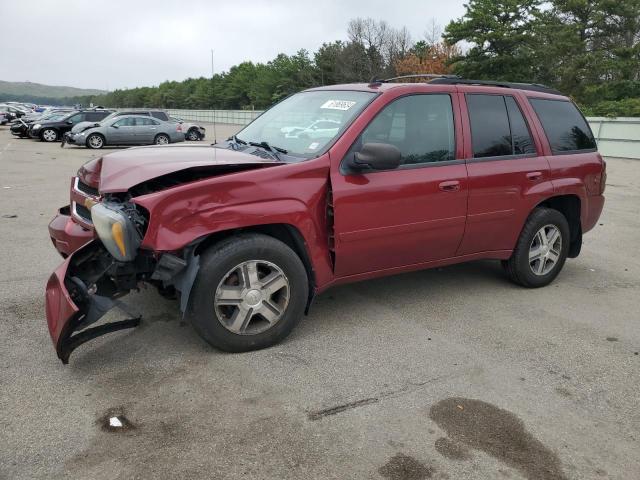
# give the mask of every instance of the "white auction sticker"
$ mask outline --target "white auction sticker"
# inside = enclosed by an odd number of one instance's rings
[[[314,150],[318,148],[319,144],[319,142],[312,142],[308,147],[309,150]]]
[[[323,104],[320,108],[325,109],[343,110],[345,111],[350,109],[356,103],[355,101],[339,100],[329,100]]]

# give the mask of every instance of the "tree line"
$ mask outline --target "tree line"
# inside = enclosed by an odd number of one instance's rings
[[[351,20],[347,27],[347,39],[325,43],[315,52],[300,50],[292,55],[281,54],[267,63],[243,62],[209,78],[191,78],[180,82],[168,81],[157,86],[117,90],[104,95],[66,99],[69,103],[91,103],[114,107],[151,107],[197,109],[263,109],[290,94],[313,86],[355,82],[367,82],[371,79],[414,73],[453,73],[468,78],[541,83],[558,89],[573,98],[591,115],[624,116],[640,116],[640,0],[469,0],[463,17],[449,23],[443,31],[431,20],[422,39],[414,40],[406,27],[395,28],[386,22],[360,18]]]

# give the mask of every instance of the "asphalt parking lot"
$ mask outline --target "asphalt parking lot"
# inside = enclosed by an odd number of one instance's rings
[[[80,347],[64,367],[55,356],[44,318],[44,285],[51,271],[61,262],[48,237],[47,225],[57,208],[68,203],[69,178],[88,158],[107,153],[13,138],[6,127],[0,127],[0,432],[0,479],[131,479],[136,478],[361,479],[640,479],[640,255],[640,161],[608,159],[607,203],[598,228],[586,235],[581,257],[569,261],[555,283],[544,289],[528,290],[509,284],[497,263],[486,261],[402,275],[335,288],[320,296],[310,314],[284,343],[264,351],[229,355],[210,349],[180,317],[178,306],[149,290],[124,298],[145,313],[143,325],[136,330],[112,334]],[[110,432],[104,420],[114,414],[126,418],[125,428]],[[218,138],[231,134],[234,127],[218,126]]]

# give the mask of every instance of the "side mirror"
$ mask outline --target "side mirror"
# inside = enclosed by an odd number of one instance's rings
[[[401,163],[401,153],[399,149],[393,145],[384,143],[365,143],[360,151],[355,153],[352,166],[357,169],[360,169],[368,167],[375,170],[387,170],[397,168]]]
[[[118,125],[112,124],[114,125],[111,125],[112,128],[117,128],[115,129],[119,128]]]
[[[67,124],[71,125],[74,123],[70,120],[66,121]]]

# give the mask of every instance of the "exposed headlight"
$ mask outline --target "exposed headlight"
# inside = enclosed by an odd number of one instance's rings
[[[141,242],[140,235],[130,219],[126,216],[124,212],[114,208],[110,208],[102,204],[96,204],[91,209],[91,215],[93,224],[97,234],[105,247],[114,258],[120,261],[132,261],[135,257]]]
[[[34,129],[38,129],[41,128],[41,124],[38,123],[34,125],[33,126]]]

